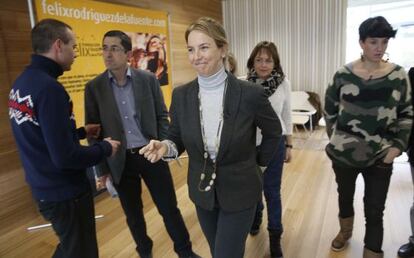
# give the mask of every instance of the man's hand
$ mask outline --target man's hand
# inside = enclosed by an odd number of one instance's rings
[[[96,184],[96,187],[97,191],[101,190],[106,188],[106,181],[108,180],[109,176],[109,174],[105,175],[104,175],[96,178],[95,180]]]
[[[120,145],[120,142],[115,140],[112,140],[111,137],[108,137],[103,140],[106,141],[110,143],[112,147],[112,151],[111,156],[112,158],[118,150]]]
[[[100,134],[101,128],[100,124],[87,124],[86,126],[85,124],[86,137],[88,138],[92,138],[96,139],[98,138]]]
[[[147,145],[139,150],[139,154],[144,155],[144,157],[152,163],[154,163],[158,161],[166,154],[168,150],[168,146],[164,143],[157,140],[151,140],[148,145]]]

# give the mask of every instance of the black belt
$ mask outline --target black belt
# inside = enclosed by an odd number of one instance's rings
[[[143,147],[145,146],[140,146],[142,147],[138,147],[127,149],[127,153],[134,154],[138,154],[139,150]]]

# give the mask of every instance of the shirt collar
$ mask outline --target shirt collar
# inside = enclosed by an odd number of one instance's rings
[[[110,70],[107,70],[109,80],[112,82],[115,82],[117,84],[116,78],[114,76]],[[128,65],[126,73],[127,80],[127,84],[129,80],[130,79],[132,78],[131,73],[132,75],[131,69]]]

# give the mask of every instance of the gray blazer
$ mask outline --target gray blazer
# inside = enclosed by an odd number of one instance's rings
[[[125,166],[126,146],[126,138],[120,115],[108,76],[108,70],[101,74],[86,84],[85,93],[85,124],[96,123],[101,125],[101,138],[110,137],[121,142],[120,148],[114,157],[108,157],[105,164],[101,164],[98,170],[99,174],[107,174],[109,169],[115,183],[119,183]],[[167,134],[168,124],[168,112],[165,105],[161,89],[158,81],[154,75],[148,72],[131,68],[132,85],[134,96],[137,115],[139,119],[143,135],[149,139],[157,139],[161,140],[165,138]]]
[[[282,132],[281,124],[267,97],[265,96],[263,88],[249,82],[239,80],[228,73],[228,86],[225,97],[224,116],[224,122],[219,149],[216,160],[217,167],[216,172],[217,176],[213,190],[205,192],[199,191],[200,176],[203,170],[204,162],[203,155],[204,151],[201,131],[198,94],[199,88],[197,79],[183,86],[174,89],[170,111],[171,122],[167,138],[175,143],[180,154],[186,149],[189,156],[188,180],[189,194],[192,201],[197,205],[210,211],[216,204],[216,198],[222,210],[231,211],[239,211],[255,206],[262,195],[262,173],[257,165],[266,166],[274,155]],[[256,127],[261,128],[263,137],[260,147],[260,151],[256,151]],[[211,162],[207,162],[207,169],[212,169]]]

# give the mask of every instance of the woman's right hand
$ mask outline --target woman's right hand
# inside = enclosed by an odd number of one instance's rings
[[[168,150],[168,146],[164,143],[157,140],[151,140],[148,145],[147,145],[143,147],[139,150],[139,154],[144,155],[144,157],[152,163],[154,163],[158,161],[166,154]]]

